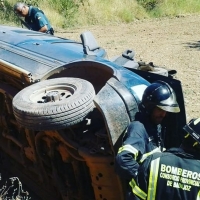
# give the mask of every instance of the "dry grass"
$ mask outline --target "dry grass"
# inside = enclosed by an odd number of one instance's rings
[[[137,19],[141,20],[147,18],[169,16],[178,16],[183,15],[189,13],[200,13],[200,0],[157,0],[154,9],[149,11],[145,9],[142,5],[138,3],[139,0],[92,0],[84,0],[82,5],[79,0],[73,2],[79,2],[79,7],[77,11],[73,13],[69,16],[62,14],[68,9],[67,6],[62,7],[66,2],[71,0],[38,0],[37,3],[41,9],[45,12],[51,23],[55,28],[78,27],[88,25],[103,25],[123,23],[129,23],[133,22]],[[5,3],[11,7],[16,3],[16,0],[10,0]],[[155,0],[149,0],[145,2],[155,2]],[[3,16],[0,12],[1,21],[6,21],[1,19]]]

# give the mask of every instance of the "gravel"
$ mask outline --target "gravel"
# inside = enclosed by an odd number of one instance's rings
[[[173,69],[177,71],[176,78],[181,81],[184,93],[186,112],[187,120],[196,117],[200,117],[199,110],[200,112],[200,61],[199,63],[200,55],[200,15],[186,15],[173,18],[152,19],[140,20],[134,22],[130,24],[99,25],[82,27],[64,30],[56,30],[55,35],[80,41],[80,34],[85,31],[88,30],[92,32],[100,46],[106,49],[109,59],[117,55],[121,55],[122,52],[127,49],[131,49],[135,51],[136,55],[135,59],[139,61],[141,60],[147,62],[152,62],[156,65],[168,69]]]

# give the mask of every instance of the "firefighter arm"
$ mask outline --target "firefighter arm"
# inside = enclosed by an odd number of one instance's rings
[[[145,142],[143,136],[143,131],[144,129],[142,124],[137,122],[133,122],[135,123],[131,123],[127,131],[127,134],[122,146],[119,148],[118,153],[116,157],[116,171],[118,175],[129,180],[133,178],[135,179],[138,173],[138,170],[139,166],[138,162],[140,159],[145,150]]]
[[[116,172],[119,176],[128,180],[133,179],[131,178],[136,178],[138,171],[139,165],[135,159],[133,158],[134,156],[133,154],[127,151],[123,151],[123,152],[118,153],[116,157],[115,168]]]

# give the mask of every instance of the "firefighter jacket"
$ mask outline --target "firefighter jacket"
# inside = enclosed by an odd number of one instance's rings
[[[161,151],[161,146],[163,146],[161,136],[162,134],[161,129],[161,125],[153,125],[149,120],[147,115],[143,113],[137,113],[135,121],[131,122],[127,130],[127,132],[125,136],[123,141],[123,145],[120,147],[116,156],[115,169],[117,174],[121,177],[128,180],[128,181],[137,176],[139,164],[140,163],[149,155],[154,152]]]
[[[177,148],[173,148],[166,152],[160,153],[156,153],[148,157],[140,167],[138,177],[138,186],[133,178],[129,183],[132,188],[132,192],[142,199],[151,200],[159,200],[163,199],[172,200],[200,200],[200,155],[196,156],[189,154],[185,153],[183,149]]]

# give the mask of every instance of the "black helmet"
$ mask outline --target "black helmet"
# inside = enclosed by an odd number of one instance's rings
[[[158,107],[163,110],[169,112],[176,113],[180,112],[180,109],[176,99],[176,96],[174,91],[166,82],[162,81],[157,81],[155,82],[154,82],[145,89],[142,99],[142,106],[150,113],[153,109],[154,107]]]
[[[193,119],[187,124],[183,127],[183,130],[187,132],[190,136],[200,144],[200,118],[196,118],[198,119]]]

